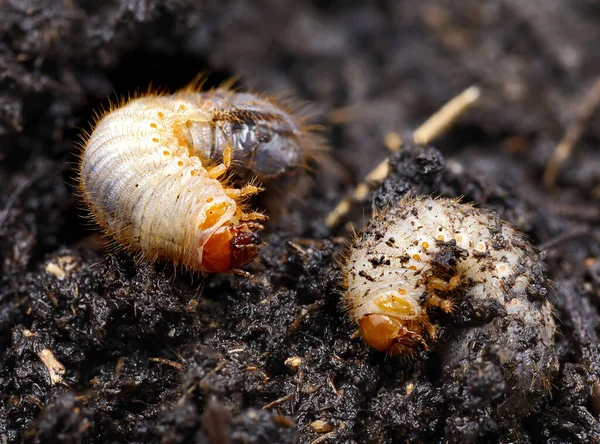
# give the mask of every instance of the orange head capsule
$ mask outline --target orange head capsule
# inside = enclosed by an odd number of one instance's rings
[[[427,346],[418,331],[408,330],[406,321],[393,316],[382,314],[370,314],[362,317],[359,321],[360,334],[365,342],[376,350],[384,352],[390,355],[400,355],[409,356],[415,352],[419,348],[427,349]],[[420,330],[417,324],[416,330]]]
[[[243,224],[235,227],[229,226],[222,227],[210,237],[204,246],[204,252],[202,258],[202,269],[209,272],[225,272],[239,268],[253,261],[258,254],[259,249],[260,239],[258,235],[250,230],[249,224]]]

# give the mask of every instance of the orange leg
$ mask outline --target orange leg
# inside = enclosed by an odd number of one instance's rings
[[[207,171],[210,178],[215,179],[223,175],[228,170],[231,165],[232,150],[230,145],[228,144],[223,153],[223,162],[208,169]]]
[[[438,329],[435,325],[431,324],[427,324],[426,327],[426,329],[428,333],[430,338],[434,341],[437,339],[438,333]]]
[[[436,306],[446,313],[450,313],[453,311],[454,307],[452,300],[448,299],[441,298],[435,295],[433,295],[427,300],[427,304],[431,306]]]
[[[226,173],[227,169],[227,167],[223,164],[219,164],[212,167],[207,170],[208,176],[212,179],[216,179]]]
[[[244,185],[241,189],[231,188],[224,189],[227,196],[233,199],[236,199],[241,197],[248,196],[260,193],[264,189],[250,184],[250,185]]]
[[[265,215],[259,212],[252,212],[248,213],[242,213],[240,219],[243,221],[268,220],[268,216]]]
[[[225,168],[229,168],[231,165],[232,152],[231,145],[228,143],[223,153],[223,164],[227,167]]]
[[[452,291],[459,287],[463,281],[463,274],[457,274],[449,279],[449,281],[436,277],[431,277],[427,283],[428,289],[433,290],[438,290],[443,292],[447,292]]]

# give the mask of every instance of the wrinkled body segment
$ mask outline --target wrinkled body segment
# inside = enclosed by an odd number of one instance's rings
[[[347,288],[345,302],[351,317],[358,324],[361,335],[367,344],[387,354],[409,356],[419,350],[427,349],[436,339],[439,331],[431,315],[448,315],[454,311],[456,301],[469,299],[475,302],[492,298],[511,316],[521,317],[525,323],[537,326],[541,340],[553,346],[555,326],[550,306],[544,297],[533,310],[527,290],[533,283],[535,270],[539,260],[526,241],[508,225],[491,212],[482,211],[450,199],[406,198],[397,206],[375,216],[366,229],[358,235],[349,254],[345,270],[345,284]]]
[[[249,184],[239,189],[227,187],[223,179],[232,160],[240,173],[267,177],[283,173],[295,167],[301,155],[301,148],[295,138],[299,131],[292,118],[269,102],[251,94],[240,94],[222,90],[201,93],[185,90],[172,95],[163,96],[152,95],[131,100],[108,113],[101,119],[85,144],[80,163],[80,189],[96,220],[119,245],[148,260],[167,260],[194,270],[209,272],[227,272],[252,261],[257,256],[259,240],[255,232],[263,227],[255,221],[265,217],[255,212],[245,213],[240,201],[246,196],[259,192],[260,188]]]

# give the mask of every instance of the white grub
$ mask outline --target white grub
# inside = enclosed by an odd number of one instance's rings
[[[85,143],[81,157],[79,173],[80,190],[95,220],[116,243],[120,247],[136,253],[139,258],[150,261],[167,260],[192,270],[207,272],[228,272],[252,261],[256,257],[260,241],[255,232],[263,227],[255,221],[265,218],[259,213],[244,211],[243,198],[262,190],[251,183],[239,189],[227,187],[225,176],[231,160],[231,149],[229,143],[222,153],[223,164],[216,164],[209,159],[199,157],[198,151],[214,142],[215,110],[208,104],[192,100],[196,95],[186,91],[168,96],[152,95],[131,100],[104,115]]]
[[[437,319],[454,314],[457,302],[468,300],[471,305],[486,304],[491,298],[503,308],[501,316],[518,316],[526,323],[540,326],[542,339],[552,346],[555,328],[550,305],[543,297],[534,308],[528,297],[528,287],[540,287],[539,259],[526,240],[493,212],[480,210],[452,199],[421,197],[407,197],[397,206],[377,214],[357,237],[349,252],[345,269],[345,302],[349,315],[358,324],[362,338],[372,347],[392,355],[409,356],[420,350],[428,349],[438,335]]]

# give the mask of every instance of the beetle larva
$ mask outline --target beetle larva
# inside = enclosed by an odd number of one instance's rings
[[[102,116],[86,143],[80,159],[79,179],[81,191],[95,219],[119,245],[150,261],[167,260],[190,269],[207,272],[228,272],[253,261],[258,252],[259,239],[256,232],[263,227],[256,221],[265,217],[255,212],[244,213],[243,198],[262,190],[250,183],[239,189],[228,188],[223,177],[233,158],[239,160],[251,172],[274,174],[287,170],[295,161],[296,155],[277,157],[277,153],[285,149],[285,141],[292,140],[292,154],[301,148],[293,139],[295,130],[285,126],[286,115],[269,102],[253,95],[227,92],[196,93],[188,89],[169,95],[151,95],[131,100]],[[217,157],[224,163],[214,164]]]
[[[413,198],[403,198],[400,204],[376,215],[365,230],[359,234],[350,251],[345,269],[346,303],[350,316],[358,324],[362,338],[372,347],[392,355],[409,356],[417,351],[427,349],[438,336],[437,317],[454,312],[456,301],[471,301],[472,305],[494,301],[505,315],[521,317],[525,323],[532,324],[544,343],[552,345],[555,328],[551,307],[544,297],[536,301],[529,293],[529,289],[539,285],[539,259],[524,238],[494,214],[451,199]]]

